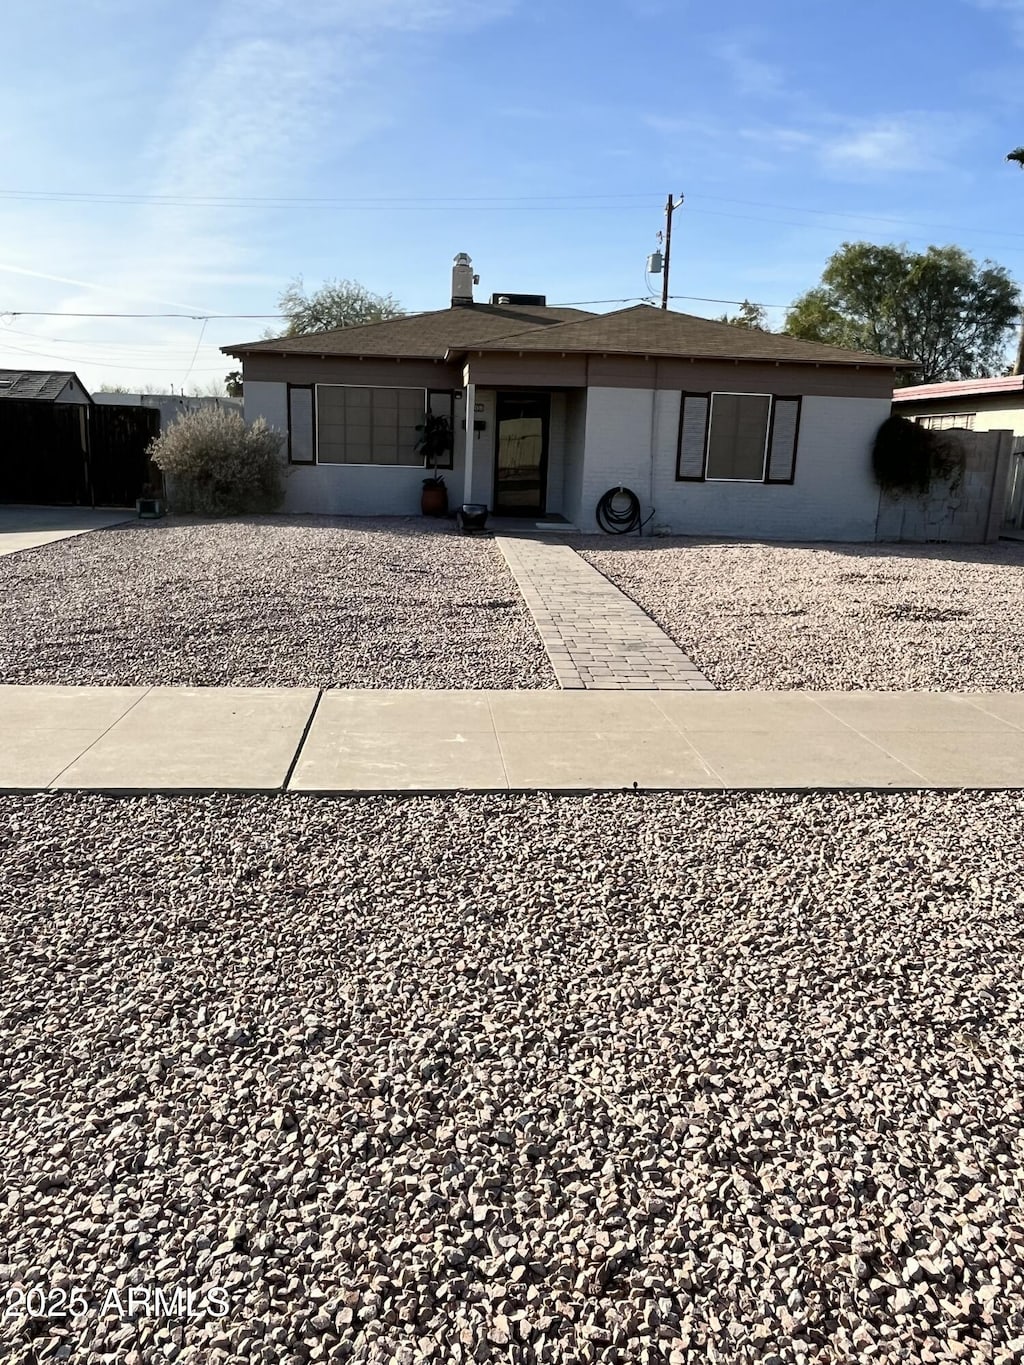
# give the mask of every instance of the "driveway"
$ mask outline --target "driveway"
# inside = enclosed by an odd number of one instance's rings
[[[96,509],[76,507],[55,507],[20,505],[1,505],[0,510],[0,556],[39,546],[133,519],[131,509]]]

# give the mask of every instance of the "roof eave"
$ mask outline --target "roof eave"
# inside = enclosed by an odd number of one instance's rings
[[[859,356],[852,358],[828,357],[796,357],[769,355],[738,355],[732,352],[693,354],[679,352],[601,347],[572,349],[553,348],[549,351],[538,347],[526,350],[510,345],[490,347],[483,343],[470,348],[477,355],[515,355],[599,356],[606,357],[611,355],[641,359],[674,360],[696,363],[704,362],[773,364],[778,365],[832,365],[858,368],[919,369],[917,362],[887,357]]]

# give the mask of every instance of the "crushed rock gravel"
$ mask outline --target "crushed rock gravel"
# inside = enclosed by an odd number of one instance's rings
[[[1024,878],[1024,794],[627,795],[578,798],[473,797],[394,799],[5,797],[0,803],[0,920],[5,974],[0,1009],[0,1291],[9,1305],[76,1291],[85,1307],[71,1322],[12,1312],[0,1322],[4,1365],[64,1359],[125,1365],[358,1361],[775,1365],[1020,1360],[1024,1347]],[[198,1307],[189,1319],[147,1310],[145,1296],[193,1289]],[[121,1317],[134,1286],[137,1318]]]
[[[725,689],[892,690],[1021,690],[1024,686],[1024,544],[1005,541],[985,546],[925,545],[805,545],[752,542],[629,538],[629,545],[611,547],[607,538],[582,536],[572,541],[583,557],[636,602],[677,642],[714,685]]]
[[[420,518],[352,519],[304,516],[203,521],[194,517],[131,523],[0,558],[0,683],[84,685],[298,686],[365,688],[551,689],[557,684],[536,628],[494,541],[457,534],[448,522],[434,524]]]

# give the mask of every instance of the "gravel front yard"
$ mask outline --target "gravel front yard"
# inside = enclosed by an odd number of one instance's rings
[[[1024,1337],[1022,1081],[1024,1077],[1024,794],[936,794],[407,799],[5,797],[0,803],[0,921],[6,977],[0,1003],[0,1233],[10,1284],[79,1291],[88,1311],[72,1324],[7,1318],[3,1361],[230,1362],[665,1362],[669,1365],[1018,1360]],[[196,1317],[119,1319],[130,1286],[139,1294],[195,1289]]]
[[[587,537],[574,541],[584,557],[654,618],[717,687],[735,689],[1021,690],[1024,686],[1024,544],[1003,542],[990,546],[895,546],[785,545],[671,539],[642,541],[611,547],[607,538]]]
[[[298,517],[202,522],[186,518],[109,529],[0,559],[0,682],[30,684],[307,686],[373,688],[548,688],[556,685],[546,654],[501,554],[492,541],[458,536],[447,523],[436,527],[417,518],[384,520]]]

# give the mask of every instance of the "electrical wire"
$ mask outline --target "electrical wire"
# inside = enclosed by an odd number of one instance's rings
[[[639,207],[644,201],[661,202],[657,192],[562,194],[443,196],[404,196],[369,195],[345,197],[297,196],[254,196],[161,194],[128,191],[102,192],[71,190],[30,190],[9,188],[0,190],[0,200],[35,202],[63,202],[119,205],[124,203],[171,207],[282,207],[411,210],[430,207],[442,210],[449,205],[493,206],[497,212],[512,204],[523,206],[516,211],[543,211],[554,205],[577,205],[601,209],[607,205],[589,201],[611,201],[614,208],[631,201]],[[899,227],[920,227],[930,231],[992,233],[991,227],[942,223],[844,209],[838,210],[698,193],[687,198],[688,210],[709,213],[699,206],[704,203],[732,204],[789,213],[881,223]],[[1024,238],[1023,232],[1005,231],[995,235]]]
[[[202,323],[197,341],[191,359],[188,369],[181,383],[182,390],[192,371],[200,349],[207,325],[209,319],[204,319]]]
[[[0,320],[6,317],[42,317],[104,319],[170,319],[192,321],[242,320],[285,320],[285,314],[215,314],[153,313],[54,311],[0,309]],[[602,304],[640,302],[651,296],[633,296],[561,302],[547,305],[553,308],[577,307]],[[670,299],[740,305],[751,300],[677,294],[669,294]],[[436,310],[425,309],[398,314],[398,318],[414,318]],[[756,302],[755,306],[777,309],[788,309],[792,304]]]
[[[169,318],[194,321],[225,320],[281,320],[285,315],[280,313],[268,314],[222,314],[159,313],[95,312],[71,311],[49,311],[14,309],[0,309],[0,319],[7,317],[68,317],[126,319],[165,319]]]
[[[153,207],[242,208],[268,209],[293,207],[371,212],[446,211],[451,205],[491,212],[543,212],[628,210],[658,203],[661,196],[651,192],[556,195],[542,194],[511,196],[407,196],[302,197],[294,196],[161,195],[142,192],[92,192],[88,191],[0,189],[0,200],[33,202],[111,205],[134,204]],[[688,211],[710,216],[733,217],[743,221],[771,222],[783,226],[811,227],[809,223],[794,223],[772,218],[724,213],[700,207],[705,203],[735,204],[786,213],[847,220],[851,223],[873,222],[899,228],[918,227],[930,232],[945,231],[1024,240],[1024,233],[972,225],[940,223],[848,210],[835,210],[722,196],[697,194],[687,198]],[[822,231],[843,231],[839,223],[822,225]]]
[[[98,192],[67,190],[36,191],[0,189],[0,199],[117,203],[130,202],[165,204],[173,207],[193,203],[205,206],[228,204],[269,206],[276,205],[348,205],[357,204],[391,206],[409,203],[409,196],[294,197],[284,196],[168,195],[126,192]],[[586,200],[646,200],[658,198],[654,192],[628,193],[605,192],[596,194],[558,195],[540,194],[513,196],[416,196],[417,203],[445,205],[451,203],[491,203],[496,204],[544,202],[578,202]]]
[[[148,371],[166,373],[169,365],[157,366],[125,363],[123,359],[116,362],[92,356],[87,358],[89,364],[109,369]],[[66,364],[74,365],[82,362],[66,354],[49,353],[7,344],[2,348],[15,354],[60,361]],[[225,358],[219,365],[199,367],[192,372],[200,373],[213,373],[222,370],[224,365],[228,363]]]
[[[121,351],[136,352],[155,351],[161,355],[178,354],[183,358],[191,352],[191,339],[177,351],[171,344],[136,342],[120,342],[113,339],[107,340],[82,337],[55,337],[42,335],[0,323],[0,339],[12,335],[26,338],[38,343],[42,343],[73,346],[98,346],[109,352]]]

